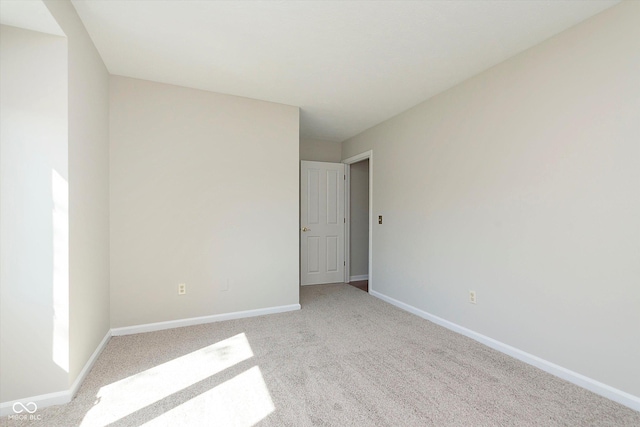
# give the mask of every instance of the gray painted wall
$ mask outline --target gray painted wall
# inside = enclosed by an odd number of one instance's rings
[[[300,160],[311,161],[317,161],[337,163],[341,162],[341,152],[342,148],[341,143],[305,138],[300,138]]]
[[[299,218],[299,110],[295,107],[121,77],[111,76],[111,176],[111,320],[113,328],[299,303]],[[179,297],[177,289],[179,283],[187,284],[187,294]]]
[[[69,383],[73,383],[110,328],[109,307],[109,131],[109,74],[98,52],[84,27],[71,2],[46,0],[46,5],[66,35],[68,44],[68,88],[69,121],[68,130],[69,158],[69,260],[70,372]]]
[[[373,149],[375,162],[373,206],[375,215],[384,215],[384,225],[374,225],[373,286],[381,293],[633,395],[640,396],[640,338],[640,259],[640,102],[640,2],[624,2],[343,143],[343,159]],[[467,303],[469,290],[477,291],[477,305]]]

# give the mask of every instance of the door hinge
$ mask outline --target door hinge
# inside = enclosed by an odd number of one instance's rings
[[[343,175],[343,179],[346,180],[346,175]]]
[[[346,219],[345,217],[343,222],[346,223]]]
[[[346,266],[346,261],[345,262],[344,260],[343,265]]]

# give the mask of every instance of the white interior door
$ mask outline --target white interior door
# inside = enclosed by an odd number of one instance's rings
[[[344,238],[345,216],[344,200],[345,182],[345,165],[341,163],[334,163],[301,161],[301,203],[300,234],[301,248],[300,252],[301,276],[301,284],[306,285],[344,282]]]

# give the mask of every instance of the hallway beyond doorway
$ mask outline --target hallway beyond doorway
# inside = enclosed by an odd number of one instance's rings
[[[360,281],[354,281],[347,283],[350,285],[363,291],[368,292],[368,280],[362,280]]]

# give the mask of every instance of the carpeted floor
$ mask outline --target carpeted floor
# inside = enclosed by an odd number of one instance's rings
[[[301,288],[302,311],[112,338],[71,404],[38,410],[41,420],[31,424],[50,426],[137,426],[141,425],[186,426],[430,426],[640,426],[640,414],[392,306],[348,285],[320,285]],[[3,417],[3,425],[20,425]]]

